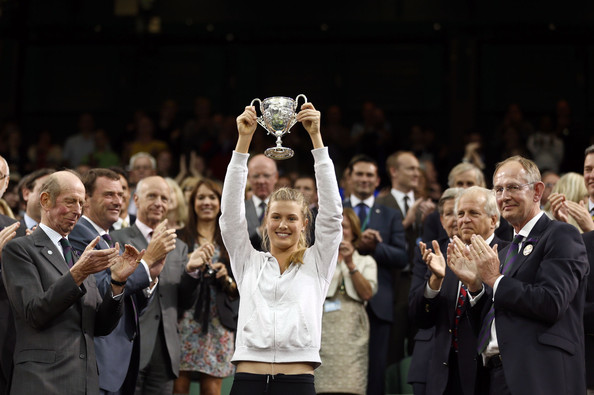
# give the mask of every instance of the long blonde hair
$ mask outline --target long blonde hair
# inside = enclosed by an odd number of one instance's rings
[[[292,201],[298,203],[301,208],[301,212],[304,222],[306,221],[307,225],[303,232],[301,232],[298,243],[298,249],[290,255],[289,262],[301,264],[303,263],[303,256],[306,250],[309,246],[309,241],[307,238],[312,221],[312,216],[307,201],[302,193],[295,189],[286,187],[283,187],[276,190],[272,193],[269,199],[264,216],[265,220],[262,226],[262,246],[264,250],[269,251],[270,249],[270,241],[266,225],[266,220],[269,213],[269,208],[274,201]]]

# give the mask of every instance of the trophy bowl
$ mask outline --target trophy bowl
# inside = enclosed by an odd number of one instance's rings
[[[294,99],[288,97],[278,96],[271,97],[261,100],[259,98],[253,99],[250,105],[253,106],[255,102],[259,102],[260,111],[262,115],[257,118],[257,123],[266,130],[268,134],[273,134],[276,138],[276,146],[266,149],[264,153],[267,157],[277,160],[289,159],[294,156],[294,151],[290,148],[282,146],[282,138],[286,133],[290,133],[290,129],[296,124],[296,114],[299,98],[302,97],[307,104],[307,99],[305,95],[301,94]]]

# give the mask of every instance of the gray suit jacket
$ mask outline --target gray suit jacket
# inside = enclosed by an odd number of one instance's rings
[[[0,369],[0,394],[5,394],[8,392],[10,380],[12,375],[13,357],[15,338],[14,318],[12,313],[4,284],[0,281]],[[8,226],[17,221],[7,216],[0,215],[0,230]]]
[[[248,231],[251,244],[256,249],[260,251],[262,250],[262,238],[257,230],[261,223],[258,217],[256,208],[252,199],[247,199],[249,200],[245,200],[245,213],[248,226]]]
[[[152,355],[156,337],[159,335],[159,325],[162,321],[164,332],[164,339],[170,359],[172,372],[177,376],[179,371],[181,348],[177,327],[178,312],[188,309],[194,304],[197,295],[196,291],[198,280],[191,277],[184,271],[188,258],[187,254],[188,248],[184,242],[178,239],[174,250],[167,255],[166,262],[159,278],[159,282],[149,304],[140,317],[141,350],[140,355],[140,370],[144,369],[149,363]],[[110,233],[113,241],[118,242],[122,245],[126,243],[133,245],[139,250],[147,248],[148,243],[136,225]]]
[[[95,335],[106,335],[116,326],[121,315],[122,303],[110,297],[102,299],[93,276],[88,276],[80,287],[76,285],[60,252],[42,229],[38,228],[31,236],[14,239],[7,244],[2,252],[3,279],[15,317],[16,335],[13,376],[11,394],[99,394],[97,367],[93,339]]]

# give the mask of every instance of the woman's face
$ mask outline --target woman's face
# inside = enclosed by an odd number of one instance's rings
[[[194,209],[196,213],[197,217],[199,221],[215,220],[220,210],[220,202],[217,194],[213,190],[209,188],[203,183],[198,189],[196,195],[194,203]]]
[[[268,214],[266,221],[266,226],[270,242],[271,250],[276,249],[284,251],[294,249],[298,246],[299,239],[301,234],[305,229],[306,225],[301,210],[301,205],[294,201],[275,201],[270,204]]]
[[[343,215],[342,225],[343,237],[343,241],[347,241],[352,242],[354,237],[353,234],[352,230],[352,226],[349,220],[346,215]]]

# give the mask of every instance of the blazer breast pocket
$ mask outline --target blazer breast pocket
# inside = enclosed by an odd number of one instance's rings
[[[46,363],[48,364],[56,362],[56,353],[54,350],[32,349],[27,350],[23,350],[15,354],[14,359],[14,363],[16,364],[28,362]]]
[[[538,339],[539,343],[550,346],[553,346],[561,349],[572,355],[574,355],[576,351],[576,345],[572,342],[562,337],[552,334],[548,333],[544,333],[540,335],[539,334]]]

